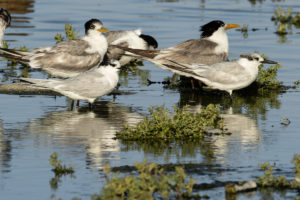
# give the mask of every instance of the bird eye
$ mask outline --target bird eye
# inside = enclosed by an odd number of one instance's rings
[[[96,26],[92,24],[90,27],[90,29],[94,29],[95,27]]]

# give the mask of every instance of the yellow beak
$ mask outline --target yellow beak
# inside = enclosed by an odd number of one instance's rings
[[[98,29],[97,30],[97,31],[102,32],[111,32],[109,30],[103,27],[102,27]]]
[[[225,30],[231,29],[234,28],[240,27],[240,25],[236,24],[227,24],[225,28]]]

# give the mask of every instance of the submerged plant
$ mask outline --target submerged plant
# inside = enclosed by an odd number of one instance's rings
[[[182,167],[176,167],[174,174],[169,174],[165,173],[163,168],[160,168],[157,164],[153,163],[147,163],[145,159],[143,163],[134,163],[138,173],[137,176],[131,175],[126,175],[122,177],[119,177],[119,172],[111,174],[111,169],[109,165],[105,165],[104,172],[106,175],[106,183],[103,188],[100,195],[93,195],[91,199],[95,200],[126,199],[181,199],[202,198],[197,194],[192,194],[193,186],[195,182],[190,176],[189,181]]]
[[[170,115],[168,110],[161,107],[150,107],[149,110],[151,118],[145,117],[143,121],[139,122],[135,127],[125,125],[123,130],[116,133],[116,138],[119,139],[132,141],[143,140],[163,140],[167,141],[182,140],[192,140],[196,139],[203,138],[208,128],[216,128],[222,131],[224,130],[224,121],[220,118],[219,106],[211,104],[206,107],[207,108],[202,108],[200,113],[193,113],[186,111],[187,106],[182,109],[180,109],[174,106],[174,113],[172,117]]]
[[[50,165],[54,167],[52,170],[55,174],[57,176],[58,176],[69,174],[73,174],[74,172],[73,166],[66,167],[68,166],[64,165],[63,165],[61,160],[58,160],[58,156],[56,152],[52,154],[51,153],[49,161]]]

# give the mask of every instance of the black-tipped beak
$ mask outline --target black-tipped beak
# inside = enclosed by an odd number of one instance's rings
[[[260,63],[273,64],[279,64],[279,62],[277,62],[269,60],[265,60]]]

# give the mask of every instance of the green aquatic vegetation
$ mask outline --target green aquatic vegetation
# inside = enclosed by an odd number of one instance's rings
[[[163,140],[167,141],[182,140],[191,140],[200,139],[204,137],[205,133],[207,133],[207,129],[212,127],[224,131],[224,122],[220,115],[219,106],[211,104],[206,107],[207,108],[202,108],[200,113],[193,113],[186,111],[187,106],[182,109],[180,109],[174,106],[174,112],[172,118],[170,115],[168,110],[157,106],[148,108],[152,118],[145,117],[143,121],[140,122],[135,126],[124,125],[124,129],[121,131],[116,133],[116,138],[119,139],[133,141],[137,141],[150,140]]]
[[[298,81],[295,81],[292,87],[294,89],[296,89],[299,84],[300,84],[300,80],[296,80]]]
[[[69,174],[73,174],[74,172],[73,166],[70,165],[68,168],[66,165],[62,164],[62,161],[60,160],[58,160],[58,156],[56,152],[54,152],[54,153],[50,155],[50,157],[49,162],[51,166],[53,166],[52,172],[53,171],[57,177],[58,176]]]
[[[138,172],[136,176],[131,174],[120,177],[119,172],[113,173],[109,165],[105,166],[104,170],[103,170],[106,176],[106,183],[103,188],[100,195],[93,195],[92,198],[93,200],[124,199],[193,199],[200,199],[201,197],[197,194],[193,194],[193,186],[195,182],[190,176],[189,180],[182,167],[176,167],[174,173],[165,173],[164,169],[159,167],[156,163],[147,163],[145,159],[143,163],[135,163],[135,167]]]
[[[288,9],[289,10],[285,11],[282,6],[278,6],[278,7],[274,12],[274,16],[271,17],[271,20],[276,22],[287,23],[291,22],[293,18],[292,13],[292,8],[288,8]]]
[[[278,177],[273,175],[274,167],[272,166],[270,166],[269,162],[266,162],[262,164],[259,164],[259,166],[264,172],[264,176],[262,176],[258,177],[257,181],[257,185],[260,187],[268,187],[281,188],[285,188],[289,187],[290,184],[289,183],[284,176],[280,176]]]
[[[265,65],[261,64],[259,67],[258,75],[256,81],[252,84],[254,84],[257,86],[257,90],[260,92],[264,92],[271,89],[272,90],[281,88],[283,86],[281,82],[277,80],[277,73],[280,68],[281,68],[281,64],[279,62],[278,64],[269,66],[270,67],[265,67]],[[265,59],[267,59],[267,55],[266,57],[263,53],[261,56]]]
[[[292,29],[291,25],[293,24],[295,27],[299,28],[300,26],[300,14],[297,14],[293,15],[292,9],[291,7],[286,10],[281,6],[277,6],[279,7],[274,11],[274,16],[271,17],[271,20],[274,21],[277,26],[277,31],[275,32],[279,35],[283,35],[287,34],[287,29]]]
[[[4,69],[3,77],[2,77],[1,81],[4,82],[8,81],[11,77],[30,77],[29,70],[30,69],[29,65],[28,65],[24,63],[20,63],[14,60],[12,60],[5,58],[0,59],[7,62],[7,69]],[[15,50],[17,50],[29,52],[29,50],[25,45],[23,46],[12,48]],[[2,42],[3,48],[9,48],[9,44],[4,40]],[[20,69],[20,74],[18,75],[16,71],[16,66],[19,64],[22,66],[18,69]]]
[[[300,154],[295,154],[293,159],[292,161],[295,165],[295,170],[294,168],[295,176],[295,181],[296,179],[299,183],[300,185]]]
[[[299,176],[300,162],[300,155],[295,154],[293,161],[294,162],[296,166],[294,172],[295,170],[296,177],[295,175],[295,180],[289,181],[287,180],[285,176],[276,176],[273,174],[274,168],[274,166],[271,166],[268,161],[262,164],[259,164],[259,167],[264,171],[264,175],[257,178],[256,182],[257,182],[258,187],[264,188],[265,187],[269,187],[277,189],[281,189],[285,188],[290,189],[300,189],[300,182],[296,181]]]
[[[67,38],[70,40],[74,39],[78,39],[79,38],[79,34],[73,26],[69,24],[65,24],[65,29],[64,33],[65,33],[65,37],[63,35],[59,33],[57,33],[57,34],[54,38],[57,43],[65,40],[65,38],[66,37]]]

